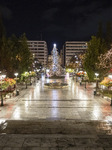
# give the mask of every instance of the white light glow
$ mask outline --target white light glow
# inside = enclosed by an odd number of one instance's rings
[[[112,79],[112,75],[107,76],[111,79]]]
[[[2,130],[3,130],[7,127],[7,123],[5,119],[0,119],[0,126],[2,126]]]
[[[101,111],[99,107],[95,106],[93,108],[93,116],[96,121],[97,118],[98,120],[101,114]]]
[[[14,119],[20,119],[20,107],[17,107],[13,114]]]
[[[95,76],[98,77],[100,75],[97,73],[95,73]]]
[[[46,72],[49,72],[51,70],[47,69],[46,68]]]
[[[111,122],[112,124],[112,117],[111,116],[107,116],[105,119],[106,122]]]
[[[54,44],[54,48],[56,48],[56,44]]]
[[[18,73],[13,74],[17,77],[18,75]]]

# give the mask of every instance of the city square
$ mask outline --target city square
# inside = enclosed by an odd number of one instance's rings
[[[0,150],[112,150],[112,1],[104,0],[90,0],[34,0],[0,0]]]
[[[0,147],[1,150],[10,149],[42,149],[49,150],[54,149],[52,150],[65,149],[97,149],[101,150],[105,149],[110,150],[112,146],[111,144],[112,134],[112,109],[110,105],[110,99],[106,98],[102,98],[101,96],[94,96],[93,92],[94,84],[87,84],[87,89],[85,89],[83,84],[81,85],[75,82],[75,79],[71,78],[66,79],[67,84],[68,82],[68,87],[64,88],[56,89],[48,88],[44,87],[44,83],[53,81],[52,79],[46,79],[44,75],[42,75],[41,79],[36,81],[33,85],[28,87],[26,90],[24,85],[20,91],[20,95],[16,97],[12,97],[11,99],[4,99],[4,106],[0,108],[0,120],[1,124]],[[55,79],[54,81],[59,81],[60,82],[65,79]]]

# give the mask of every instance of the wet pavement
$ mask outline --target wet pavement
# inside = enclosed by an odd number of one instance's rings
[[[73,150],[77,149],[86,150],[91,150],[95,149],[102,150],[112,150],[112,108],[110,105],[110,99],[105,99],[100,96],[94,96],[93,92],[94,84],[87,84],[86,90],[84,84],[80,85],[74,80],[70,78],[53,80],[54,79],[45,79],[42,75],[42,78],[31,86],[28,86],[28,88],[21,91],[19,96],[12,98],[4,100],[4,106],[0,108],[0,150],[21,150],[19,149],[26,150],[59,150]],[[48,83],[51,82],[64,82],[68,83],[68,87],[58,89],[48,88],[44,86],[44,83]]]

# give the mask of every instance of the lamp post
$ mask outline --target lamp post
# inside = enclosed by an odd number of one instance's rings
[[[99,74],[97,73],[95,73],[96,79],[96,90],[94,94],[95,96],[97,94],[98,84],[98,78]]]
[[[1,90],[0,88],[1,96],[1,106],[3,106],[3,102],[2,91],[2,81],[1,70],[0,72],[0,77],[1,83],[0,81],[1,85]]]
[[[86,79],[85,81],[85,90],[86,88]]]
[[[34,77],[34,84],[36,82],[35,75]],[[36,73],[36,70],[33,71]]]
[[[97,73],[95,73],[96,79],[96,90],[98,87],[98,78],[99,74]]]
[[[80,77],[81,75],[80,80],[80,85],[82,85],[83,77],[83,76],[82,72],[84,71],[80,71],[81,74]]]
[[[111,96],[111,101],[110,106],[112,106],[112,93]],[[112,79],[112,75],[107,76],[111,79]]]
[[[17,80],[18,73],[13,74],[17,77],[16,78]]]
[[[16,81],[16,86],[17,86],[17,79],[18,73],[13,74],[17,77],[15,79]],[[17,90],[17,87],[14,88],[16,88],[16,96],[19,95],[19,90]]]
[[[31,78],[31,71],[29,71],[30,79],[30,85],[32,85]]]
[[[26,90],[27,88],[27,72],[25,72],[26,78],[26,82],[25,80],[26,84]]]
[[[75,72],[75,77],[77,83],[77,69]]]
[[[7,76],[5,75],[1,75],[1,79],[0,77],[1,81],[1,91],[0,89],[1,93],[1,106],[5,105],[3,103],[3,102],[2,89],[2,80]]]
[[[3,106],[3,102],[2,91],[2,79],[1,82],[1,90],[0,88],[1,96],[1,106]]]
[[[86,88],[86,76],[85,78],[85,90]],[[84,72],[85,75],[88,73]]]

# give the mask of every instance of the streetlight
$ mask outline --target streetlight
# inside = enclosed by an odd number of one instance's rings
[[[111,102],[110,106],[112,106],[112,93],[111,96]],[[107,76],[111,79],[112,79],[112,75]]]
[[[3,106],[3,102],[2,91],[2,79],[1,82],[1,90],[0,88],[1,96],[1,106]]]
[[[29,72],[25,72],[26,80],[26,90],[27,88],[27,73]]]
[[[96,78],[100,75],[97,73],[95,73]]]
[[[31,78],[31,71],[29,71],[30,79],[30,85],[32,85]]]
[[[16,78],[17,80],[18,73],[13,74],[17,77]]]
[[[75,73],[76,81],[77,83],[77,73]]]
[[[16,88],[15,86],[16,92],[16,96],[19,95],[19,90],[17,90],[17,87]],[[17,77],[15,79],[16,81],[16,86],[17,86],[17,79],[18,73],[13,74]]]
[[[96,92],[95,90],[94,95],[98,94],[97,93],[98,83],[98,79],[99,73],[95,73],[96,79]]]
[[[7,75],[2,75],[0,76],[1,82],[1,90],[0,88],[1,96],[1,106],[3,106],[3,102],[2,91],[2,81],[6,76]]]
[[[85,78],[85,90],[86,88],[86,76]],[[85,75],[88,73],[84,72]]]
[[[99,74],[97,73],[95,73],[96,79],[96,90],[98,87],[98,78]]]
[[[83,77],[83,73],[82,75],[83,71],[80,71],[81,74],[80,77],[81,75],[80,80],[80,85],[82,85]]]
[[[37,80],[39,80],[39,73],[40,69],[37,69]]]

